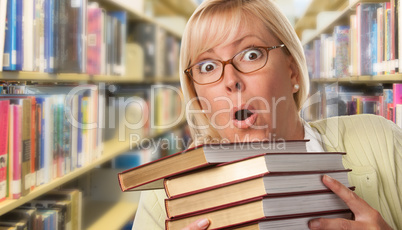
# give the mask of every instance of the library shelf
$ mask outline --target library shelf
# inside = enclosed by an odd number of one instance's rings
[[[143,84],[166,83],[179,83],[179,77],[174,77],[154,78],[142,80],[137,78],[133,78],[126,76],[99,75],[78,74],[70,73],[62,73],[52,74],[40,72],[11,71],[4,71],[0,73],[0,81],[23,81],[46,82],[89,82],[96,83],[100,82],[111,83],[120,83]]]
[[[149,15],[143,10],[139,10],[135,8],[131,7],[132,3],[130,4],[131,1],[127,0],[97,0],[101,5],[106,7],[110,9],[124,9],[128,14],[129,19],[143,21],[158,25],[159,26],[164,29],[171,34],[178,38],[181,38],[183,31],[177,31],[177,29],[160,22],[156,18],[158,16]],[[156,13],[166,14],[170,15],[175,14],[183,15],[188,19],[197,6],[192,0],[177,1],[169,0],[163,0],[159,1],[156,1]]]
[[[396,83],[401,83],[402,81],[402,74],[394,74],[392,75],[386,75],[366,76],[353,76],[341,78],[323,78],[311,79],[310,81],[313,83],[344,83],[361,84],[365,84],[386,83],[391,83],[389,84]]]
[[[385,2],[389,2],[389,0],[350,0],[349,4],[345,4],[339,8],[339,14],[331,20],[329,20],[327,24],[318,29],[308,37],[306,38],[302,38],[302,44],[303,46],[313,41],[313,40],[318,38],[321,34],[328,33],[332,33],[333,29],[336,25],[340,25],[342,24],[349,25],[350,23],[350,15],[354,14],[357,4],[362,3],[370,2],[375,3]],[[299,21],[303,22],[304,18],[301,18],[296,24],[296,26],[299,22]],[[313,15],[312,15],[308,17],[313,17]],[[317,16],[316,14],[314,18]]]
[[[139,143],[130,143],[129,137],[125,138],[125,141],[119,141],[117,137],[115,138],[104,142],[104,148],[102,156],[82,168],[78,168],[62,177],[54,179],[49,183],[38,186],[27,195],[22,197],[18,199],[7,199],[4,201],[0,202],[0,215],[2,215],[46,193],[90,171],[100,165],[109,161],[115,157],[125,152],[131,148],[134,148]],[[148,137],[144,137],[150,139],[155,138],[169,131],[161,131],[153,134]],[[183,120],[174,127],[168,130],[170,130],[181,127],[187,121]]]
[[[294,27],[297,33],[300,35],[301,31],[305,29],[315,28],[316,26],[316,18],[317,14],[323,11],[339,10],[342,6],[341,6],[344,2],[344,0],[325,1],[319,0],[313,0],[297,22],[296,22]]]
[[[132,221],[138,207],[138,203],[134,202],[121,201],[116,203],[112,201],[88,201],[85,205],[85,207],[83,211],[85,219],[83,219],[83,229],[91,230],[106,229],[122,229],[127,222]]]

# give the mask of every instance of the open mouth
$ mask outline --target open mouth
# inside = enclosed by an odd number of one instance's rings
[[[254,113],[247,109],[242,109],[235,112],[234,117],[236,120],[240,120],[241,121],[245,120],[254,114]]]
[[[242,107],[233,108],[232,117],[232,121],[234,126],[241,129],[246,129],[252,127],[254,123],[255,123],[258,116],[258,115],[252,106],[240,106]]]

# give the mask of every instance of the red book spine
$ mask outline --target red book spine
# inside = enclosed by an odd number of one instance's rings
[[[7,145],[8,141],[9,113],[9,101],[7,100],[3,100],[5,101],[0,101],[0,128],[1,126],[0,133],[0,201],[1,201],[5,200],[7,192]]]
[[[393,116],[392,118],[393,122],[396,122],[396,105],[398,104],[402,104],[402,84],[393,84]]]
[[[94,7],[88,7],[88,26],[87,31],[88,29],[87,46],[87,74],[101,74],[101,59],[102,57],[101,52],[102,40],[101,42],[102,34],[102,12],[100,8]]]

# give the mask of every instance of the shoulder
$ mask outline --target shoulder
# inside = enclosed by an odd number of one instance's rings
[[[394,131],[398,129],[398,128],[393,122],[386,119],[381,116],[369,114],[361,114],[359,115],[343,116],[333,117],[312,122],[308,123],[313,127],[318,130],[321,134],[325,134],[329,132],[328,131],[340,133],[349,132],[353,131],[354,132],[380,131]]]
[[[320,134],[326,146],[332,146],[331,150],[345,151],[348,147],[353,146],[357,147],[364,146],[370,146],[374,143],[389,147],[396,144],[401,137],[401,129],[392,122],[380,116],[368,114],[361,114],[363,115],[342,116],[330,118],[312,122],[309,123],[311,127],[317,130]]]

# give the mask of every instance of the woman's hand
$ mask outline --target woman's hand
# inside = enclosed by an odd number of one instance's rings
[[[186,227],[181,230],[202,230],[206,229],[209,225],[210,224],[208,219],[204,218],[205,219],[201,219],[197,220]]]
[[[392,229],[385,221],[377,210],[374,209],[370,206],[361,198],[348,188],[338,181],[334,179],[329,176],[325,175],[323,178],[323,183],[343,200],[351,210],[354,214],[356,220],[349,220],[337,218],[335,219],[329,219],[321,218],[310,220],[308,224],[309,228],[313,230],[324,229],[383,229]]]

